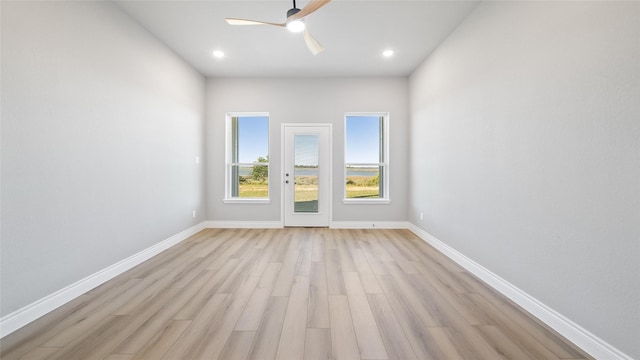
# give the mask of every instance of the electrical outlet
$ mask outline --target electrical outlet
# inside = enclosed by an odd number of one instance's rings
[[[196,216],[196,210],[193,210],[192,213],[192,217],[195,218]]]
[[[199,156],[195,156],[195,164],[199,164],[200,162],[200,158]]]
[[[420,214],[420,220],[424,220],[424,215],[421,211]]]

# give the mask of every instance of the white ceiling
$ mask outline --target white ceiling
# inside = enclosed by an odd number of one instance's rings
[[[477,5],[477,1],[439,1],[419,0],[407,1],[335,0],[306,18],[307,28],[326,50],[315,57],[308,51],[301,33],[293,34],[283,28],[268,26],[230,26],[223,20],[226,16],[284,23],[287,10],[292,7],[292,1],[269,0],[255,1],[222,1],[218,0],[200,1],[130,1],[116,1],[123,10],[167,45],[205,76],[218,77],[342,76],[405,76],[410,74],[433,50]],[[394,49],[395,54],[391,59],[382,58],[381,52],[388,48]],[[222,50],[227,55],[222,59],[215,59],[212,55],[213,50]],[[297,7],[302,9],[308,0],[297,0]]]

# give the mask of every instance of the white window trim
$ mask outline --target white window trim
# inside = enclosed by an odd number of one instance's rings
[[[232,204],[269,204],[271,201],[271,193],[272,175],[270,170],[267,175],[268,187],[268,198],[247,198],[233,197],[231,189],[231,175],[230,170],[232,165],[245,165],[249,166],[256,165],[265,165],[270,167],[270,163],[232,163],[232,138],[233,134],[232,129],[232,118],[237,117],[253,117],[264,116],[269,118],[268,135],[268,149],[270,154],[270,136],[271,120],[268,112],[226,112],[225,127],[225,168],[224,172],[225,180],[225,198],[223,199],[223,203]]]
[[[389,176],[390,172],[389,149],[389,120],[390,114],[387,112],[346,112],[344,118],[344,122],[343,126],[344,138],[343,178],[342,182],[343,190],[343,204],[370,205],[384,205],[392,203],[389,190]],[[383,152],[384,158],[384,162],[377,164],[384,166],[385,171],[383,173],[383,191],[384,197],[380,198],[359,199],[349,198],[346,197],[347,159],[347,135],[347,117],[351,116],[378,116],[383,117],[383,137],[384,147]],[[377,165],[374,163],[361,164],[353,163],[349,163],[349,165]]]

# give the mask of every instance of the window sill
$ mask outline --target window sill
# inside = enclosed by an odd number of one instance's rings
[[[391,199],[343,199],[343,203],[345,204],[364,205],[386,205],[391,203]]]
[[[226,199],[223,199],[223,203],[228,204],[268,204],[271,202],[270,199],[250,198],[230,198]]]

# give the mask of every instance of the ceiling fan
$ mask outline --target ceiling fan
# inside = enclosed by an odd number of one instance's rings
[[[315,56],[324,50],[323,46],[314,38],[310,34],[305,25],[303,19],[331,1],[332,0],[312,0],[302,9],[298,9],[296,6],[296,0],[293,0],[293,7],[287,11],[286,23],[277,23],[261,21],[233,18],[225,18],[226,22],[232,25],[269,25],[281,27],[285,27],[292,32],[300,32],[304,31],[304,39],[307,46]]]

